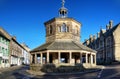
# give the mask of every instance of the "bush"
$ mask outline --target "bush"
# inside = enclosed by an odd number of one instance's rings
[[[54,72],[56,68],[57,67],[53,64],[44,64],[41,69],[42,72],[48,72],[46,73],[50,72]]]
[[[78,64],[74,66],[61,66],[56,69],[58,71],[56,72],[63,73],[72,72],[76,72],[83,71],[85,69],[82,64]]]
[[[40,64],[31,64],[30,66],[30,70],[36,71],[40,71],[42,67],[42,65]]]
[[[42,64],[44,65],[38,64],[32,64],[31,66],[30,64],[30,69],[34,71],[40,71],[48,73],[52,72],[59,73],[66,73],[73,72],[77,72],[85,70],[85,69],[82,64],[77,64],[74,66],[66,66],[62,65],[56,68],[57,67],[53,64]]]
[[[81,71],[85,70],[84,66],[81,64],[77,64],[75,65],[76,69],[77,69]]]

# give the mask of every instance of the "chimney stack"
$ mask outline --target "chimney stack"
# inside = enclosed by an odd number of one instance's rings
[[[13,39],[16,40],[16,36],[12,36]]]
[[[106,31],[109,30],[109,24],[107,24],[106,27]]]
[[[97,34],[97,38],[99,38],[100,37],[100,33],[98,32]]]
[[[92,35],[88,36],[90,37],[90,42],[94,41],[93,40],[93,36]]]
[[[96,40],[96,35],[95,36],[94,34],[93,39]]]
[[[109,28],[110,30],[113,26],[113,21],[111,19],[109,22]]]
[[[89,38],[92,38],[92,35],[90,35]]]
[[[89,40],[86,40],[86,44],[89,45]]]

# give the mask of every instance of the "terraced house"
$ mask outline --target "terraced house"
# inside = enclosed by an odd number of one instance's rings
[[[90,37],[90,38],[85,41],[84,44],[85,45],[97,51],[97,62],[98,64],[111,63],[115,61],[119,61],[120,63],[120,23],[116,24],[118,25],[113,26],[113,22],[112,20],[108,22],[110,23],[106,25],[106,29],[100,29],[100,32],[97,33],[97,38],[96,35],[92,36],[91,34]]]
[[[23,43],[20,45],[24,48],[22,54],[23,59],[22,64],[26,64],[26,65],[30,64],[31,55],[30,52],[30,48],[24,43]]]
[[[11,39],[10,46],[10,53],[11,51],[10,57],[11,61],[10,59],[10,64],[13,65],[21,65],[23,60],[22,57],[22,49],[23,49],[21,45],[16,41],[16,37],[12,37]]]
[[[2,68],[6,67],[10,67],[9,58],[10,53],[9,48],[10,41],[9,37],[5,34],[3,29],[1,27],[0,29],[0,69],[2,66]]]
[[[29,64],[30,62],[30,56],[31,56],[28,50],[27,49],[29,48],[24,48],[26,47],[21,45],[21,43],[20,45],[16,39],[16,37],[14,37],[8,34],[4,29],[0,27],[0,68],[3,67],[1,68],[8,67],[16,65],[17,66],[18,65],[22,65],[24,61],[26,63],[24,64]]]

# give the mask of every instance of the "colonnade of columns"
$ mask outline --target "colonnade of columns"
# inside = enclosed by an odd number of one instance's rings
[[[58,52],[57,53],[58,57],[57,55],[57,59],[58,61],[53,64],[58,64],[62,63],[61,60],[61,54],[63,53],[64,54],[68,54],[68,58],[66,58],[70,61],[66,62],[70,64],[81,63],[85,63],[96,64],[96,54],[94,53],[80,52],[73,52],[69,51],[71,52]],[[50,54],[53,54],[57,52],[55,52],[47,52],[49,51],[42,53],[43,52],[37,53],[33,53],[32,56],[32,62],[30,63],[36,63],[34,64],[39,63],[43,64],[46,63],[52,63],[54,62],[50,62]],[[40,61],[38,62],[37,56],[39,53],[40,57]],[[80,58],[76,59],[73,57],[76,56]],[[44,58],[44,62],[43,63],[43,58]],[[44,57],[43,56],[44,54]],[[76,61],[78,62],[75,62]]]

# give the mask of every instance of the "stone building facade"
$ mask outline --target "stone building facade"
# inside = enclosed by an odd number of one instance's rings
[[[39,63],[43,64],[48,63],[52,63],[57,65],[66,64],[70,65],[74,65],[78,63],[80,63],[84,65],[85,67],[96,66],[96,51],[93,50],[85,46],[80,43],[80,35],[81,23],[72,18],[67,17],[68,10],[64,7],[64,2],[61,4],[63,4],[59,11],[59,13],[60,17],[55,18],[51,19],[48,21],[43,24],[45,24],[46,32],[46,43],[34,49],[30,52],[32,56],[31,64],[32,63]]]
[[[0,68],[9,67],[10,67],[9,60],[9,54],[10,56],[9,47],[10,41],[9,36],[5,35],[8,33],[5,33],[3,29],[0,27]]]
[[[24,43],[23,43],[20,45],[24,48],[22,54],[23,59],[22,64],[29,65],[30,63],[31,56],[30,52],[30,48]]]
[[[10,43],[10,64],[13,65],[21,65],[23,60],[22,58],[22,54],[23,50],[22,52],[23,48],[16,40],[16,37],[12,37]]]
[[[97,62],[98,64],[111,63],[115,61],[120,61],[120,31],[119,33],[120,29],[120,23],[116,25],[113,27],[113,21],[111,20],[107,26],[106,24],[106,29],[100,29],[100,32],[97,33],[97,38],[96,35],[92,36],[91,34],[90,37],[90,38],[86,40],[85,39],[84,45],[85,45],[97,51]]]
[[[30,56],[31,56],[29,52],[30,50],[26,47],[22,45],[19,43],[18,42],[16,39],[17,38],[10,35],[8,35],[10,34],[6,32],[8,31],[5,31],[1,26],[0,28],[0,68],[3,67],[1,68],[8,67],[16,65],[22,65],[23,62],[27,63],[25,64],[30,64]]]

